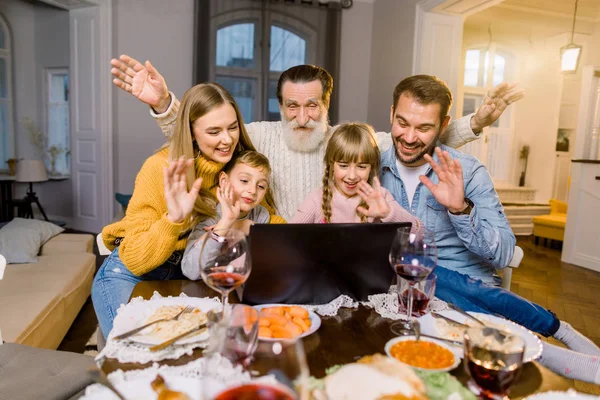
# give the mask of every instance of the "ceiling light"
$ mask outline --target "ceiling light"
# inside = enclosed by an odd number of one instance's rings
[[[573,42],[575,25],[578,0],[575,0],[575,5],[573,21],[571,39],[570,43],[560,49],[561,55],[561,69],[562,73],[576,73],[582,51],[582,46],[578,45]]]

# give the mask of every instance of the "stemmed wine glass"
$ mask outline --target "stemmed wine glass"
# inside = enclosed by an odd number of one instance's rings
[[[398,276],[398,283],[401,277],[408,282],[408,299],[407,320],[394,323],[391,327],[392,332],[399,335],[412,334],[418,334],[418,321],[414,320],[412,314],[413,310],[414,292],[414,287],[415,283],[426,279],[436,266],[437,262],[437,250],[433,234],[427,230],[422,230],[417,233],[411,233],[410,227],[404,227],[398,229],[395,237],[392,243],[389,256],[390,265]]]
[[[464,336],[465,350],[464,365],[466,371],[472,378],[467,385],[471,391],[483,399],[507,400],[510,387],[518,378],[522,368],[524,353],[526,349],[524,340],[519,336],[490,327],[475,327],[467,329]]]
[[[228,297],[230,292],[244,283],[247,279],[251,271],[251,262],[248,243],[247,243],[245,234],[241,231],[232,228],[225,230],[217,230],[207,233],[202,242],[202,246],[200,252],[200,274],[204,282],[210,287],[221,294],[222,298],[223,312],[224,317],[228,312]]]

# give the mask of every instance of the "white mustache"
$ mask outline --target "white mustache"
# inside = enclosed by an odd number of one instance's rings
[[[317,122],[311,119],[308,120],[304,125],[300,125],[298,121],[294,118],[294,119],[288,122],[288,126],[293,129],[302,128],[308,128],[313,129],[317,127]]]

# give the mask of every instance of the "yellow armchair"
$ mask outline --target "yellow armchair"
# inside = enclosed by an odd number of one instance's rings
[[[550,214],[535,216],[533,220],[534,227],[533,232],[537,245],[539,237],[546,239],[562,241],[564,240],[564,231],[566,222],[568,206],[566,202],[554,199],[549,200],[551,210]]]

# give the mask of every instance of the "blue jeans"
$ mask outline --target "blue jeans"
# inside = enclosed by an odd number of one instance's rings
[[[117,247],[105,260],[96,275],[92,287],[91,295],[94,307],[100,326],[103,335],[106,339],[112,328],[114,319],[120,305],[128,303],[130,297],[134,287],[138,282],[149,280],[163,280],[186,279],[182,273],[180,265],[165,264],[141,276],[137,276],[130,272],[120,259]]]
[[[560,322],[554,313],[509,291],[503,289],[499,287],[490,285],[457,272],[436,265],[434,271],[438,278],[435,295],[440,299],[458,306],[464,310],[492,314],[496,314],[513,321],[525,327],[546,337],[551,336],[558,330]]]

